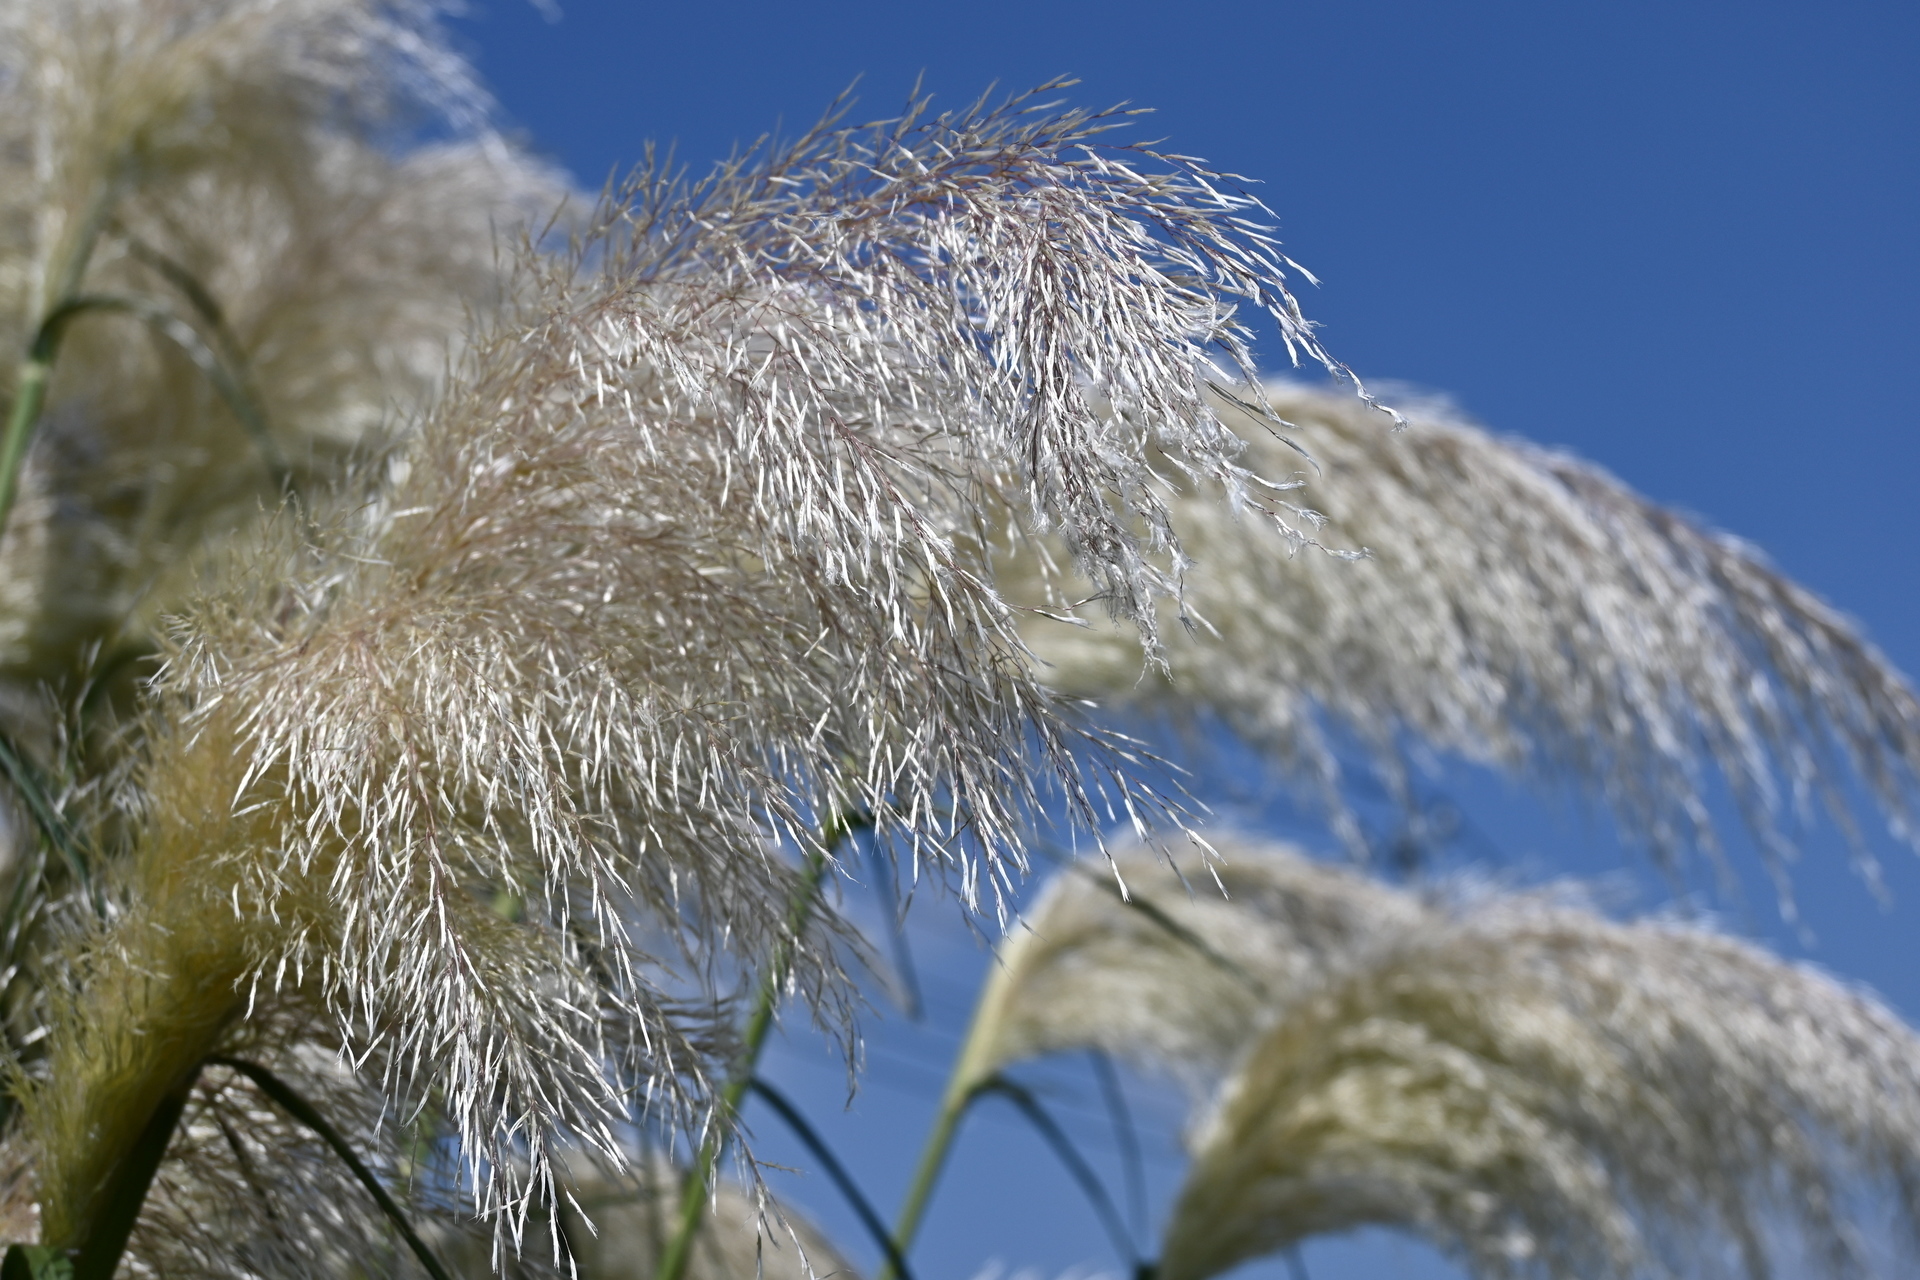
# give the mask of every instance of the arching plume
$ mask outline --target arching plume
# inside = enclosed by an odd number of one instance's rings
[[[577,1142],[615,1159],[635,1118],[688,1130],[719,1123],[708,1082],[741,977],[782,954],[790,988],[831,1019],[845,1004],[836,922],[793,906],[811,893],[793,855],[826,853],[823,827],[854,813],[894,852],[987,902],[1022,868],[1021,834],[1046,798],[1089,820],[1104,799],[1150,824],[1157,803],[1036,676],[992,580],[989,529],[1049,530],[1149,643],[1178,558],[1156,468],[1174,467],[1260,505],[1210,390],[1252,369],[1235,304],[1267,308],[1295,349],[1325,361],[1285,287],[1287,266],[1247,198],[1196,163],[1111,141],[1120,114],[1058,110],[1024,99],[807,135],[748,153],[692,185],[646,170],[583,222],[568,254],[527,253],[463,340],[443,391],[299,503],[207,552],[127,740],[119,809],[101,827],[105,913],[70,928],[20,1099],[50,1241],[84,1241],[110,1208],[145,1125],[236,1039],[277,1063],[312,1042],[341,1051],[404,1115],[423,1105],[446,1118],[477,1206],[513,1231],[549,1203],[550,1152]],[[313,128],[372,165],[356,103],[424,103],[460,121],[464,73],[437,48],[429,8],[259,3],[179,9],[97,0],[58,33],[116,68],[107,132],[140,156],[112,203],[131,211],[210,178],[229,144],[194,132],[265,95],[241,130]],[[314,411],[311,428],[365,441],[353,396]],[[202,268],[216,282],[261,269],[243,261]],[[362,99],[346,72],[388,77]],[[433,332],[400,313],[396,340]]]
[[[1869,996],[1694,924],[1610,921],[1563,894],[1507,893],[1480,886],[1419,895],[1307,861],[1288,848],[1220,840],[1228,901],[1188,892],[1144,850],[1119,860],[1131,901],[1074,872],[1063,873],[1007,944],[978,1010],[965,1058],[976,1081],[1024,1056],[1094,1046],[1194,1081],[1205,1098],[1190,1140],[1194,1160],[1165,1232],[1158,1274],[1168,1280],[1199,1280],[1318,1235],[1380,1224],[1421,1234],[1483,1276],[1618,1277],[1708,1274],[1766,1277],[1783,1256],[1840,1275],[1867,1264],[1862,1225],[1892,1218],[1908,1248],[1920,1219],[1920,1037]]]
[[[1441,409],[1411,409],[1411,430],[1387,434],[1364,405],[1278,383],[1267,394],[1306,457],[1244,418],[1251,470],[1302,485],[1294,496],[1327,546],[1367,554],[1357,561],[1307,553],[1269,524],[1236,518],[1204,483],[1173,505],[1171,526],[1193,560],[1182,602],[1193,628],[1165,627],[1168,677],[1141,679],[1139,645],[1125,632],[1035,620],[1026,631],[1061,691],[1179,715],[1216,714],[1322,796],[1353,845],[1361,839],[1342,803],[1341,743],[1353,743],[1399,789],[1412,751],[1430,747],[1533,777],[1569,780],[1604,799],[1627,831],[1668,862],[1717,846],[1707,807],[1714,774],[1723,779],[1776,870],[1791,852],[1795,827],[1819,800],[1850,834],[1849,787],[1864,781],[1898,836],[1911,840],[1920,743],[1920,705],[1907,681],[1846,620],[1769,566],[1756,550],[1641,498],[1595,467],[1521,442],[1496,438]],[[1033,597],[1031,558],[1011,565],[1002,576],[1015,598]]]
[[[1057,874],[1001,945],[982,991],[957,1072],[961,1091],[1020,1059],[1078,1049],[1099,1049],[1149,1072],[1177,1077],[1199,1098],[1208,1096],[1275,1012],[1359,955],[1427,919],[1419,900],[1298,855],[1215,836],[1221,860],[1183,859],[1180,865],[1140,848],[1117,852],[1112,872],[1081,864]]]

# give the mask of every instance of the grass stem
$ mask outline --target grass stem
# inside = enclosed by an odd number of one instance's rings
[[[0,437],[0,535],[4,535],[17,494],[19,476],[31,438],[42,412],[65,324],[103,230],[108,224],[121,187],[125,164],[114,164],[94,194],[55,273],[48,304],[17,374],[4,435]]]
[[[741,1038],[741,1050],[721,1091],[713,1132],[703,1141],[681,1187],[676,1228],[658,1262],[653,1280],[683,1280],[704,1218],[715,1172],[725,1146],[725,1136],[755,1078],[758,1062],[770,1032],[790,963],[790,943],[784,940],[776,946],[762,975]],[[805,926],[818,898],[820,881],[835,850],[862,823],[856,818],[836,812],[825,822],[817,848],[809,854],[788,906],[787,939],[796,938]]]

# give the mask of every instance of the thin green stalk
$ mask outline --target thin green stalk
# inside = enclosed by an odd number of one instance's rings
[[[76,296],[119,193],[125,164],[115,163],[82,216],[70,247],[55,273],[46,309],[15,380],[15,389],[4,436],[0,436],[0,535],[4,535],[17,494],[19,474],[33,431],[41,415],[70,303]]]
[[[0,730],[0,771],[19,795],[46,841],[60,856],[77,884],[94,896],[89,868],[73,832],[65,821],[52,797],[52,791],[24,753]]]
[[[176,1129],[199,1070],[196,1065],[158,1103],[131,1149],[112,1172],[100,1213],[89,1226],[73,1266],[73,1280],[112,1280],[155,1174]]]
[[[817,1159],[882,1252],[888,1263],[904,1280],[913,1280],[908,1266],[891,1239],[884,1224],[843,1164],[795,1105],[773,1086],[756,1077],[751,1084],[751,1089],[775,1111]]]
[[[1000,969],[991,973],[980,995],[895,1224],[893,1239],[899,1254],[906,1257],[917,1234],[966,1112],[983,1093],[1002,1088],[990,1050],[1014,991]],[[1263,995],[1265,990],[1259,980],[1150,901],[1137,895],[1127,895],[1106,877],[1067,859],[1059,859],[1067,868],[1084,875],[1128,908],[1139,912],[1165,932]],[[883,1265],[875,1280],[901,1280],[891,1265]]]
[[[941,1101],[895,1224],[893,1238],[896,1253],[904,1258],[910,1250],[965,1113],[981,1092],[979,1084],[962,1082],[957,1071]],[[889,1262],[881,1267],[876,1280],[905,1280]]]
[[[143,297],[106,294],[85,294],[72,297],[57,315],[62,325],[85,311],[107,311],[128,314],[142,321],[155,333],[174,343],[195,364],[252,438],[277,488],[285,489],[290,469],[272,436],[264,412],[236,355],[222,342],[218,351],[194,327],[163,303]]]
[[[246,353],[217,300],[185,266],[120,228],[116,228],[131,256],[154,271],[184,297],[205,326],[210,339],[208,345],[233,390],[217,387],[245,428],[253,436],[278,488],[287,489],[291,472],[269,430],[261,398],[251,376]],[[196,362],[213,377],[212,370],[196,356]]]
[[[43,409],[49,380],[63,325],[56,321],[57,310],[39,327],[27,358],[20,367],[5,434],[0,440],[0,534],[4,533],[17,493],[19,474],[32,433]]]
[[[223,1066],[245,1076],[271,1100],[325,1141],[355,1175],[398,1231],[421,1264],[435,1280],[451,1280],[449,1273],[414,1229],[402,1210],[346,1140],[314,1106],[267,1068],[241,1059],[213,1056],[206,1060],[207,1064]],[[77,1273],[74,1280],[84,1280]]]
[[[726,1134],[754,1080],[757,1065],[772,1026],[791,958],[787,942],[779,943],[761,976],[741,1038],[741,1050],[721,1091],[713,1132],[701,1145],[681,1187],[677,1226],[655,1269],[654,1280],[683,1280],[704,1218],[715,1171],[724,1150]],[[796,938],[805,925],[818,897],[820,879],[834,850],[860,824],[857,818],[835,813],[824,825],[818,847],[806,859],[802,876],[789,902],[785,936]]]
[[[982,989],[905,1197],[895,1221],[893,1240],[899,1257],[908,1255],[966,1112],[992,1080],[993,1072],[988,1056],[1005,1005],[1012,992],[997,968]],[[882,1266],[876,1280],[904,1280],[889,1263]]]
[[[1143,1261],[1120,1214],[1092,1166],[1074,1145],[1068,1136],[1031,1090],[1004,1076],[996,1074],[978,1091],[1005,1097],[1016,1106],[1054,1152],[1085,1195],[1108,1234],[1117,1253],[1138,1268]]]

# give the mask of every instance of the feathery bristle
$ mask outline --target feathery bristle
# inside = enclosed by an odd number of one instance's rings
[[[1710,812],[1713,773],[1724,781],[1776,872],[1792,854],[1796,829],[1819,800],[1850,836],[1852,778],[1865,783],[1899,837],[1913,841],[1915,784],[1920,777],[1920,704],[1906,680],[1843,618],[1767,565],[1754,549],[1647,501],[1588,464],[1523,443],[1494,437],[1439,409],[1412,411],[1412,430],[1388,434],[1362,405],[1293,385],[1273,384],[1267,397],[1310,463],[1247,418],[1250,468],[1277,479],[1297,471],[1297,500],[1324,518],[1323,541],[1366,557],[1295,556],[1288,533],[1232,514],[1217,490],[1203,483],[1172,505],[1171,528],[1194,561],[1181,602],[1195,627],[1166,629],[1169,678],[1141,680],[1139,646],[1128,633],[1033,620],[1025,631],[1061,692],[1180,714],[1215,713],[1321,796],[1353,847],[1363,843],[1341,796],[1340,741],[1356,741],[1398,793],[1412,754],[1424,745],[1535,777],[1569,780],[1603,798],[1624,827],[1671,867],[1693,850],[1717,850]],[[1025,603],[1045,594],[1038,557],[1027,556],[1002,571],[1009,594]]]
[[[1146,829],[1165,809],[1036,677],[990,574],[989,528],[1051,529],[1153,644],[1153,600],[1178,588],[1156,558],[1173,555],[1156,467],[1172,465],[1242,494],[1248,480],[1207,388],[1251,367],[1233,300],[1269,307],[1294,345],[1324,360],[1287,292],[1275,243],[1244,216],[1258,208],[1196,164],[1109,142],[1116,113],[1048,112],[1027,99],[856,130],[822,129],[735,161],[691,187],[641,173],[557,259],[528,246],[495,314],[479,317],[442,396],[334,486],[201,557],[202,598],[172,618],[166,667],[148,687],[123,821],[132,849],[112,885],[122,919],[76,943],[70,1035],[138,1055],[161,1038],[186,990],[206,1015],[181,1034],[181,1062],[296,1010],[326,1009],[336,1044],[394,1100],[429,1099],[451,1119],[477,1205],[514,1233],[543,1198],[555,1143],[580,1143],[618,1159],[620,1127],[637,1117],[684,1129],[719,1124],[707,1079],[733,986],[770,955],[786,955],[789,987],[829,1021],[847,1016],[842,926],[823,910],[796,927],[794,851],[818,849],[831,814],[858,813],[890,850],[957,884],[970,906],[999,896],[1023,867],[1020,836],[1052,793],[1090,825],[1109,802]],[[30,1132],[50,1140],[75,1117],[140,1113],[142,1074],[76,1070],[37,1081],[25,1101]],[[95,1135],[77,1170],[46,1181],[57,1239],[85,1231],[96,1164],[117,1150]],[[194,911],[223,910],[231,927],[196,932],[194,955],[138,951],[128,930],[184,930]],[[114,973],[143,966],[129,995]]]
[[[1132,901],[1068,871],[1005,946],[968,1041],[972,1080],[1026,1055],[1095,1046],[1213,1088],[1191,1141],[1194,1160],[1167,1227],[1158,1274],[1170,1280],[1201,1280],[1314,1236],[1378,1224],[1420,1233],[1483,1276],[1619,1277],[1729,1272],[1761,1280],[1784,1249],[1800,1248],[1815,1265],[1840,1275],[1863,1265],[1861,1222],[1889,1209],[1905,1233],[1920,1228],[1920,1036],[1870,997],[1736,940],[1674,921],[1611,922],[1565,893],[1505,893],[1479,885],[1421,896],[1306,861],[1283,847],[1220,841],[1229,901],[1189,895],[1143,851],[1119,859]]]

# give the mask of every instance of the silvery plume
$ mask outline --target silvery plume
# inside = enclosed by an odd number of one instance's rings
[[[1672,867],[1696,850],[1718,851],[1708,796],[1723,781],[1776,873],[1790,857],[1802,825],[1822,805],[1849,836],[1856,827],[1846,796],[1859,780],[1900,837],[1912,842],[1914,785],[1920,765],[1920,706],[1909,683],[1846,619],[1769,566],[1757,550],[1648,501],[1588,463],[1477,429],[1443,407],[1406,404],[1411,429],[1386,433],[1367,407],[1299,385],[1269,383],[1266,403],[1297,429],[1283,439],[1240,417],[1251,469],[1299,488],[1274,498],[1299,506],[1292,527],[1353,558],[1301,553],[1302,534],[1234,517],[1206,483],[1172,505],[1171,525],[1193,562],[1177,607],[1191,625],[1165,628],[1166,675],[1141,678],[1138,642],[1082,607],[1083,628],[1035,617],[1026,632],[1057,689],[1190,722],[1216,716],[1320,798],[1351,848],[1365,844],[1346,799],[1346,768],[1358,754],[1401,796],[1418,752],[1437,750],[1537,779],[1567,780],[1604,800],[1627,831]],[[1042,547],[1007,561],[1002,577],[1014,599],[1077,603],[1056,574],[1041,579]]]
[[[1567,891],[1519,893],[1462,883],[1419,894],[1309,861],[1287,848],[1220,838],[1225,901],[1192,858],[1190,891],[1173,866],[1141,850],[1118,861],[1132,897],[1072,870],[1061,874],[1004,949],[968,1039],[977,1079],[1027,1055],[1093,1046],[1197,1084],[1190,1167],[1165,1230],[1158,1274],[1170,1280],[1199,1280],[1318,1235],[1378,1224],[1419,1233],[1482,1276],[1769,1275],[1784,1257],[1838,1275],[1867,1266],[1866,1227],[1890,1214],[1909,1244],[1920,1213],[1920,1037],[1870,996],[1693,923],[1608,920]]]
[[[817,909],[796,857],[827,858],[826,830],[854,815],[897,855],[986,902],[1021,868],[1019,835],[1048,798],[1091,820],[1104,801],[1151,822],[1156,801],[1129,781],[1115,749],[1038,679],[990,572],[1004,529],[1045,530],[1149,642],[1182,558],[1167,519],[1168,474],[1207,479],[1258,518],[1291,519],[1237,461],[1243,445],[1215,412],[1214,388],[1252,370],[1237,304],[1267,309],[1295,350],[1325,360],[1285,286],[1286,264],[1250,200],[1198,163],[1115,140],[1122,113],[1065,110],[1029,97],[808,134],[747,152],[697,181],[647,168],[581,222],[567,249],[530,245],[460,344],[443,389],[294,502],[241,523],[207,550],[164,631],[164,664],[121,731],[115,789],[90,835],[104,856],[97,909],[68,902],[43,970],[18,1098],[47,1241],[77,1242],[107,1213],[146,1125],[175,1105],[238,1121],[265,1105],[250,1085],[220,1078],[215,1059],[263,1064],[346,1112],[393,1118],[362,1138],[442,1122],[461,1160],[443,1179],[512,1231],[550,1203],[550,1155],[562,1141],[618,1158],[637,1120],[684,1130],[715,1124],[708,1081],[742,976],[782,955],[790,988],[830,1019],[845,1013],[841,926]],[[421,75],[456,119],[465,83],[422,7],[256,2],[178,8],[94,0],[70,20],[22,6],[75,67],[110,66],[94,129],[74,130],[73,181],[134,218],[143,174],[210,174],[252,131],[388,100]],[[328,1199],[267,1189],[291,1239],[329,1236]],[[234,1176],[191,1193],[245,1202],[247,1179]],[[364,441],[350,405],[315,417]],[[275,1177],[298,1182],[306,1144]],[[292,161],[323,165],[331,142]]]
[[[439,45],[433,3],[72,0],[9,0],[0,16],[0,343],[24,352],[56,295],[69,287],[85,301],[67,321],[48,414],[38,433],[0,556],[0,663],[16,722],[38,720],[25,693],[40,682],[92,677],[151,650],[153,623],[189,589],[195,554],[280,501],[282,487],[325,488],[351,451],[434,393],[470,313],[495,307],[506,284],[501,237],[557,208],[565,189],[491,130],[486,97],[465,65]],[[237,384],[223,398],[209,367]]]

